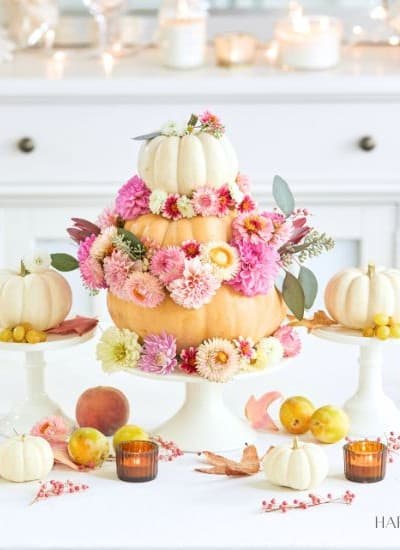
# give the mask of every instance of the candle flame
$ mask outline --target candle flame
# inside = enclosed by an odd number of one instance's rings
[[[301,4],[295,1],[290,2],[289,9],[289,18],[291,22],[293,30],[298,33],[306,34],[310,32],[310,23],[308,18],[304,17],[303,8]]]
[[[112,74],[114,65],[114,60],[115,62],[113,55],[107,52],[104,52],[101,57],[101,59],[103,66],[105,74],[108,77]]]

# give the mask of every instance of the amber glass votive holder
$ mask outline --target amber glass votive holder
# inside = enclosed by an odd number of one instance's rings
[[[158,469],[158,456],[159,452],[158,445],[151,441],[139,440],[122,442],[117,446],[116,453],[116,458],[117,474],[120,480],[131,482],[144,482],[153,480],[157,477]]]
[[[387,447],[382,442],[376,441],[363,440],[346,443],[343,448],[344,454],[344,470],[345,476],[348,480],[361,483],[372,483],[380,481],[384,479],[386,471],[387,455]]]

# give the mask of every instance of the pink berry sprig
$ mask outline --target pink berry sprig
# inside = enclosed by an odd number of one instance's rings
[[[172,441],[168,441],[164,440],[159,436],[152,436],[152,440],[159,445],[160,449],[159,458],[160,461],[171,461],[183,455],[185,453]]]
[[[38,491],[36,495],[31,504],[54,496],[58,496],[69,493],[70,494],[88,490],[90,486],[83,484],[77,484],[72,481],[68,480],[64,482],[55,480],[50,480],[50,481],[41,483]]]
[[[268,513],[278,511],[285,513],[289,510],[294,509],[308,509],[320,505],[337,503],[351,505],[356,495],[348,490],[341,496],[335,497],[329,492],[326,497],[321,497],[311,493],[308,495],[308,499],[304,500],[294,499],[293,501],[289,502],[285,500],[278,502],[274,497],[269,501],[264,500],[262,503],[262,511]]]

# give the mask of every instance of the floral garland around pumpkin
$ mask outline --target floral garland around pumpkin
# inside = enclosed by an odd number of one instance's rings
[[[177,352],[176,340],[174,336],[166,333],[148,335],[142,339],[134,332],[127,329],[109,328],[104,332],[97,346],[97,359],[101,361],[103,370],[109,373],[122,370],[130,371],[137,368],[145,372],[166,375],[178,370],[190,375],[198,375],[210,381],[217,382],[227,382],[241,371],[255,371],[262,370],[276,364],[284,357],[294,357],[300,352],[301,346],[300,338],[292,327],[285,325],[277,330],[273,336],[263,338],[256,344],[249,338],[240,337],[233,340],[221,338],[214,338],[203,341],[198,347],[189,347]]]

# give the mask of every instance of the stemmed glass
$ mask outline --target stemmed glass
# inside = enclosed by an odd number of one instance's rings
[[[122,49],[121,38],[121,17],[126,7],[126,0],[83,0],[84,5],[86,6],[89,12],[94,18],[97,24],[98,30],[98,36],[99,54],[109,53],[113,54],[120,53]]]

